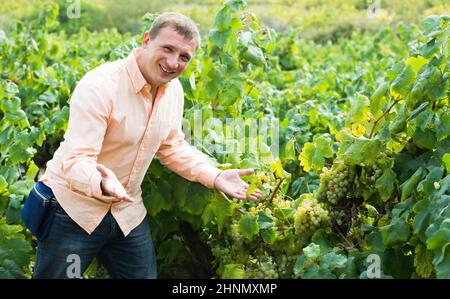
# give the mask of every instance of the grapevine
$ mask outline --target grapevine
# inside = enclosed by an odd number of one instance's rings
[[[249,184],[248,194],[260,188],[264,196],[257,201],[234,199],[178,176],[154,159],[142,183],[143,199],[151,224],[161,277],[168,276],[167,268],[183,269],[195,278],[367,278],[365,259],[371,253],[381,257],[382,278],[450,278],[449,236],[448,232],[450,197],[450,151],[449,64],[448,41],[450,28],[448,15],[426,15],[419,24],[403,24],[338,36],[308,40],[302,28],[279,32],[262,24],[243,0],[229,0],[220,6],[200,48],[179,80],[183,86],[185,102],[183,129],[187,129],[187,140],[206,154],[222,168],[254,168],[254,174],[241,178]],[[125,58],[133,48],[139,46],[143,31],[137,35],[121,34],[113,28],[100,33],[81,29],[70,36],[58,27],[58,4],[48,3],[39,6],[39,15],[23,21],[15,20],[0,30],[0,250],[0,278],[31,278],[37,243],[21,221],[20,214],[27,195],[64,137],[69,115],[70,96],[79,80],[89,71],[105,62]],[[205,122],[219,119],[220,126],[206,126],[198,130],[190,128],[200,111]],[[95,263],[85,274],[85,278],[104,277],[103,273]],[[249,134],[262,123],[278,130],[257,131],[257,136]],[[228,119],[243,119],[244,128],[228,123]],[[231,151],[212,151],[228,144],[235,145]],[[156,15],[148,13],[144,19],[148,24]],[[250,151],[255,144],[258,151]]]

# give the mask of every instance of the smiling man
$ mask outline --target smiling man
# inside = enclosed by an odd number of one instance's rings
[[[155,20],[150,31],[145,32],[141,47],[133,50],[127,58],[102,65],[87,73],[78,83],[71,97],[69,123],[63,141],[48,164],[46,171],[29,196],[53,197],[58,201],[53,222],[46,236],[38,241],[34,273],[33,278],[67,278],[74,267],[73,261],[79,264],[78,273],[83,273],[95,256],[105,266],[112,278],[156,278],[156,263],[150,228],[146,218],[147,212],[142,201],[141,183],[155,154],[162,164],[188,180],[199,182],[210,188],[215,188],[235,198],[255,200],[261,196],[260,190],[247,196],[248,185],[239,177],[253,173],[251,169],[232,169],[222,171],[211,165],[207,157],[186,142],[181,127],[183,111],[183,89],[177,78],[182,74],[200,44],[200,37],[197,27],[189,18],[177,13],[164,13]]]

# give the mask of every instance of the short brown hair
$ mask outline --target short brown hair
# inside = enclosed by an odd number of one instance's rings
[[[201,39],[199,31],[196,25],[193,20],[186,16],[179,13],[173,12],[167,12],[158,16],[153,22],[149,32],[152,39],[157,37],[159,31],[165,27],[169,26],[173,27],[176,31],[185,37],[189,39],[194,39],[197,45],[196,48],[199,48],[201,45]]]

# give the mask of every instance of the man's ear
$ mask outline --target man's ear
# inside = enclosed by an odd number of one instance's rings
[[[142,47],[144,48],[149,44],[150,40],[150,33],[149,31],[145,31],[144,34],[144,36],[142,42]]]

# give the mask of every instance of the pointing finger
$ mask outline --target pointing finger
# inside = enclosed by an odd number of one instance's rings
[[[253,195],[258,195],[259,197],[263,195],[262,192],[261,192],[256,191],[251,194]]]
[[[238,174],[241,176],[249,175],[253,173],[253,169],[249,168],[251,169],[238,169]]]
[[[254,193],[248,195],[255,197],[256,199],[257,197],[257,199],[262,197],[262,194]]]
[[[238,199],[245,199],[246,197],[247,196],[243,193],[239,192],[235,192],[233,195],[233,197],[237,198]]]
[[[252,195],[248,195],[247,198],[254,201],[258,199],[256,197]]]

